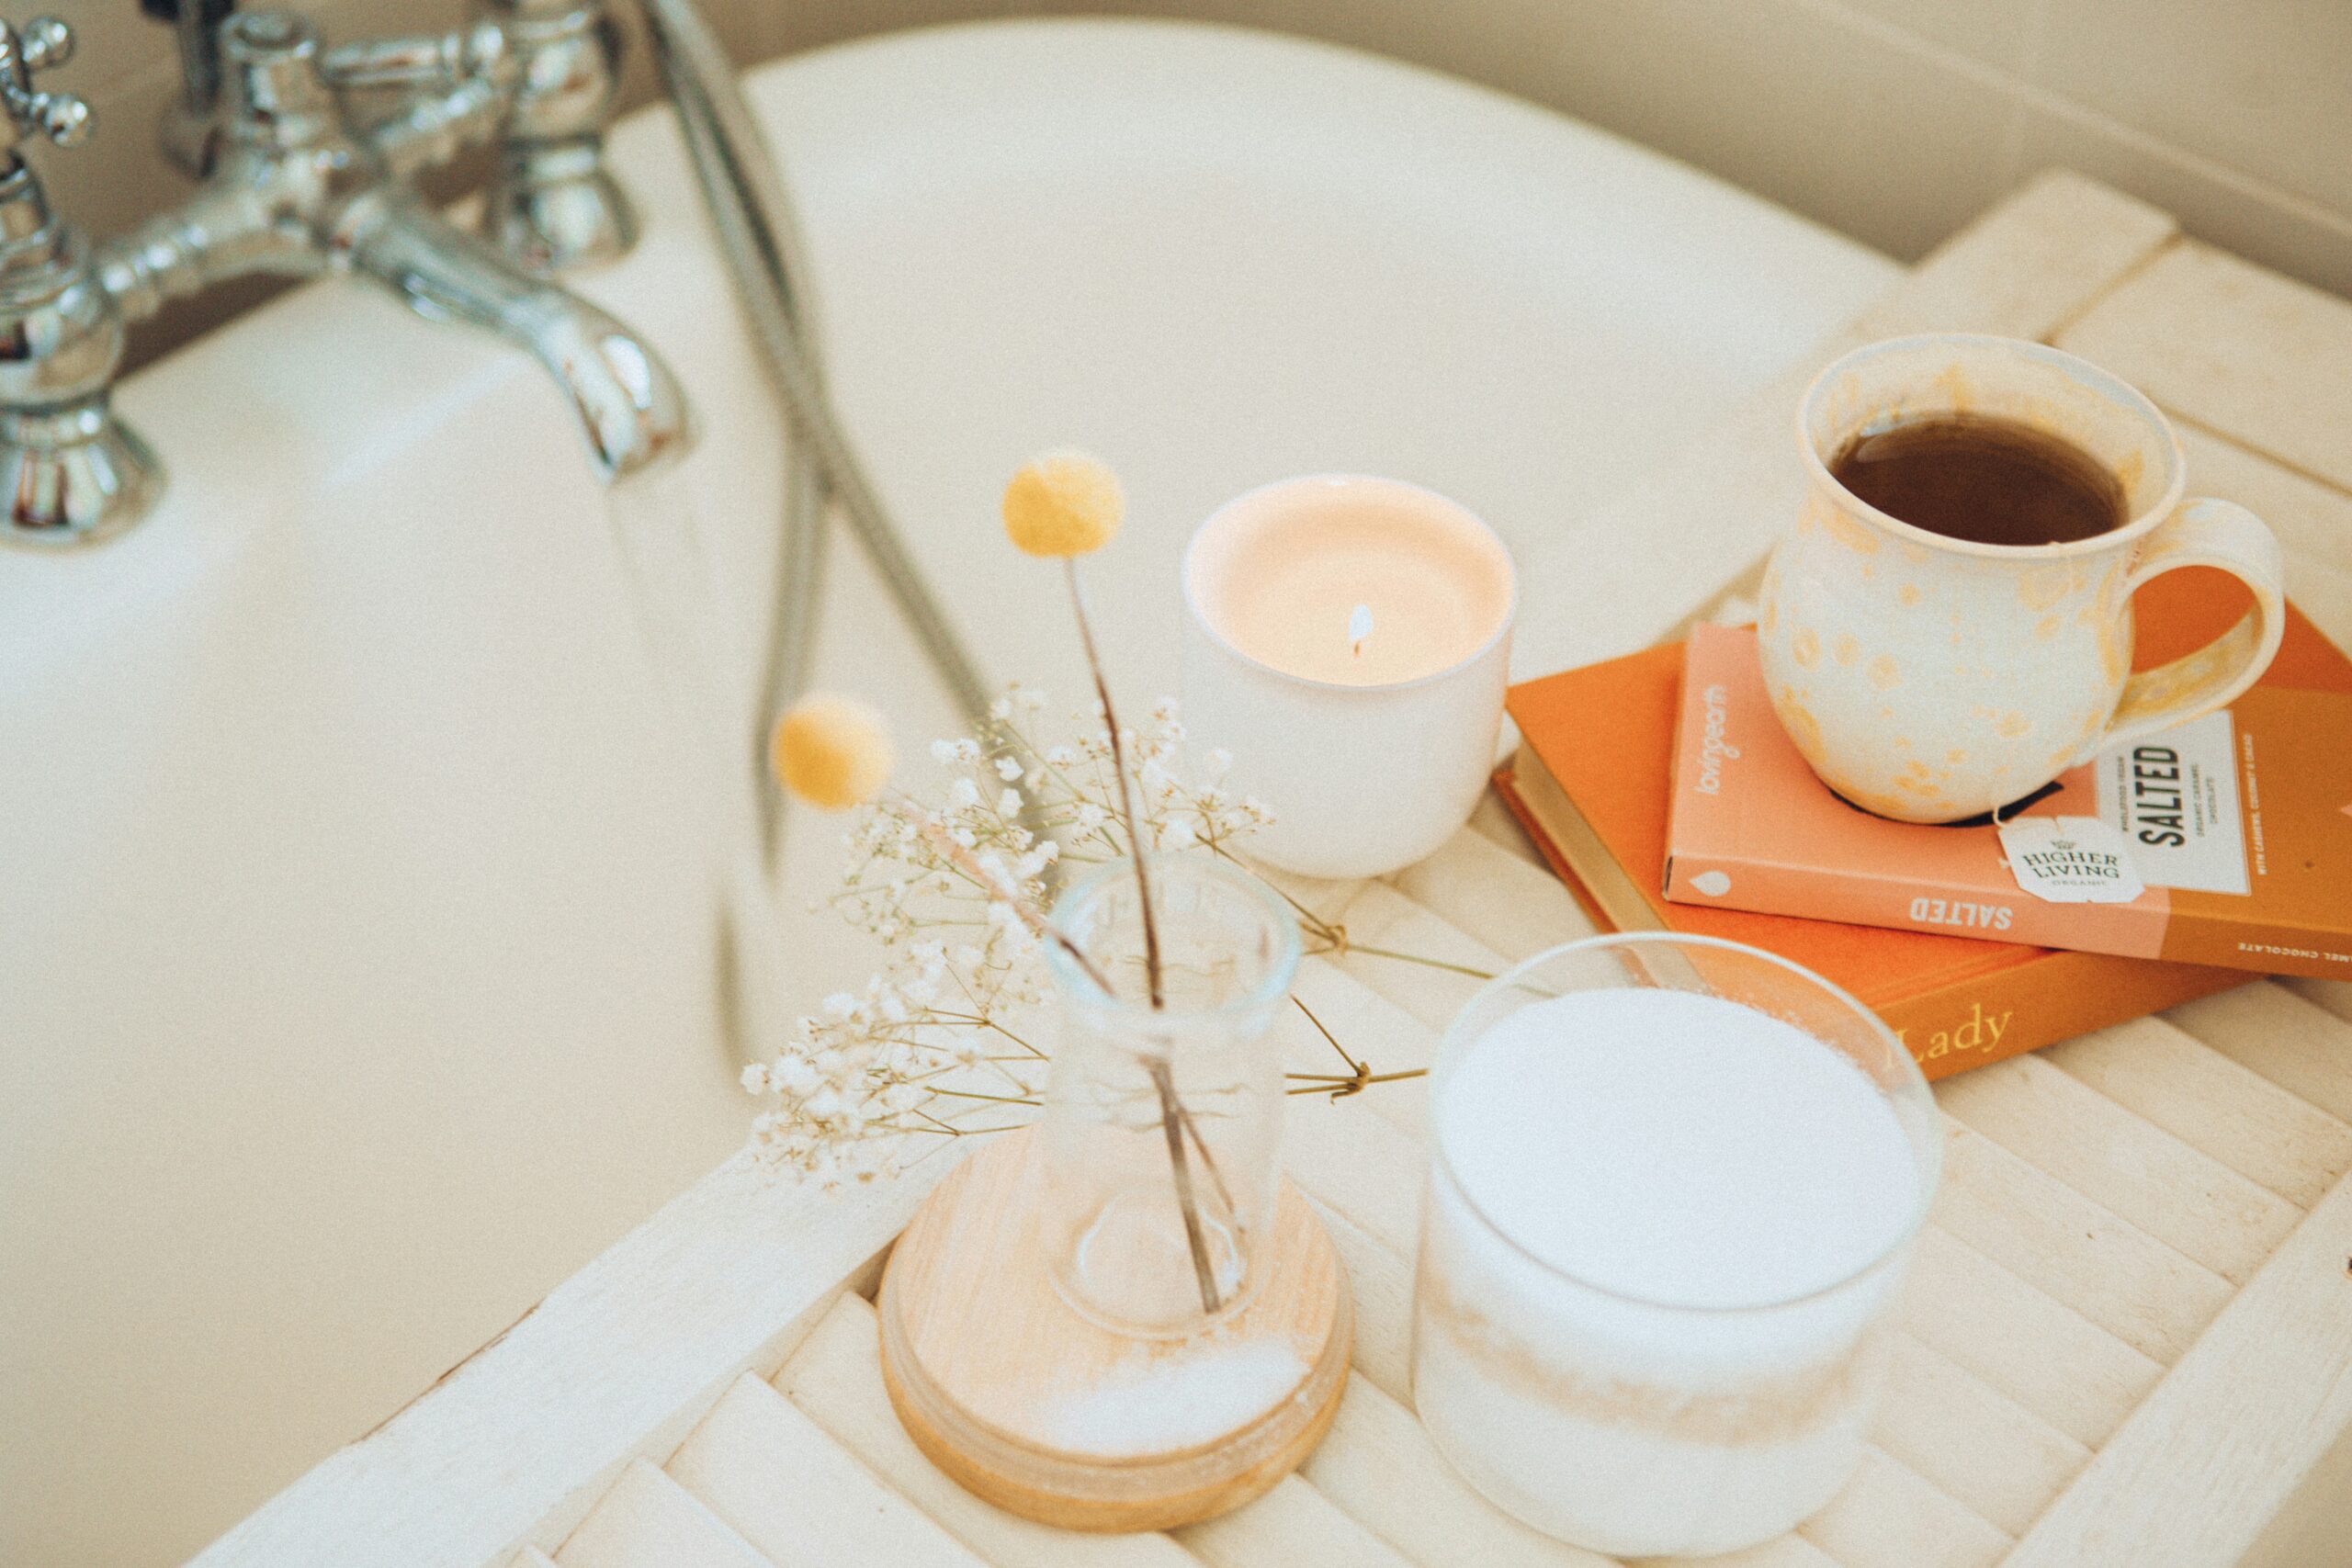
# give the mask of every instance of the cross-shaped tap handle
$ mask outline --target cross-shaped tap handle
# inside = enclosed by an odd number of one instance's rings
[[[31,73],[64,62],[73,54],[74,38],[66,24],[52,17],[40,17],[18,27],[0,21],[0,108],[6,111],[6,121],[0,121],[0,150],[12,148],[28,134],[37,134],[62,147],[71,147],[86,139],[93,118],[88,102],[75,95],[39,91],[31,85]]]

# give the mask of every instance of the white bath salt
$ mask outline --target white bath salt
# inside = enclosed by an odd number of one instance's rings
[[[1485,1036],[1448,1079],[1437,1115],[1446,1157],[1465,1195],[1496,1226],[1546,1263],[1586,1282],[1648,1302],[1713,1308],[1783,1301],[1838,1282],[1884,1252],[1910,1224],[1917,1192],[1911,1149],[1888,1101],[1849,1059],[1790,1024],[1720,998],[1671,989],[1620,988],[1580,993],[1520,1009]]]
[[[1050,1445],[1065,1451],[1114,1459],[1168,1453],[1205,1444],[1260,1417],[1303,1384],[1310,1370],[1286,1337],[1215,1340],[1176,1354],[1137,1351],[1082,1390],[1065,1396],[1046,1412],[1045,1425]]]
[[[1710,1554],[1777,1536],[1829,1500],[1859,1458],[1872,1390],[1871,1361],[1858,1348],[1895,1282],[1892,1270],[1871,1269],[1912,1227],[1920,1189],[1912,1146],[1893,1105],[1849,1060],[1792,1025],[1724,999],[1666,988],[1591,991],[1531,1004],[1499,1022],[1451,1070],[1433,1110],[1444,1162],[1430,1190],[1415,1363],[1415,1402],[1440,1445],[1481,1491],[1537,1529],[1613,1555]]]

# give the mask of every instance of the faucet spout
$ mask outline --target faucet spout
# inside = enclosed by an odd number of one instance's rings
[[[108,398],[128,324],[232,276],[352,271],[378,279],[424,316],[487,327],[534,354],[567,396],[599,476],[610,484],[683,453],[692,440],[685,403],[675,379],[650,347],[611,317],[430,213],[408,189],[403,177],[475,141],[503,140],[510,154],[501,231],[526,266],[618,254],[630,234],[625,209],[596,158],[601,127],[611,105],[617,38],[599,0],[482,0],[495,14],[447,36],[325,51],[313,26],[290,11],[235,11],[233,0],[189,0],[187,38],[200,42],[190,105],[206,110],[201,136],[181,146],[200,155],[204,183],[180,209],[97,248],[54,217],[17,144],[37,134],[66,146],[85,137],[91,113],[79,98],[33,90],[30,73],[63,62],[72,49],[71,30],[52,19],[0,28],[0,544],[68,545],[99,540],[125,529],[155,500],[163,481],[152,454],[112,417]],[[349,95],[389,86],[415,88],[407,107],[370,124],[355,120]]]
[[[562,288],[522,274],[496,251],[396,191],[386,189],[356,205],[346,215],[336,247],[354,269],[384,284],[423,316],[486,327],[533,353],[568,397],[601,477],[611,483],[680,455],[692,444],[685,400],[671,372],[652,349],[611,316]]]

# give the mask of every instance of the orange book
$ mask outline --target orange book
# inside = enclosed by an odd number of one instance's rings
[[[1684,652],[1674,644],[1515,686],[1508,702],[1524,744],[1496,782],[1502,795],[1595,919],[1621,930],[1671,930],[1743,942],[1801,963],[1852,993],[1894,1030],[1933,1079],[2222,990],[2250,978],[2243,970],[2069,952],[1913,931],[1895,931],[1734,909],[1672,905],[1663,896],[1669,792]],[[2175,647],[2193,646],[2218,629],[2212,615],[2166,623]]]
[[[1848,805],[1816,778],[1781,726],[1769,700],[1752,630],[1702,626],[1687,644],[1664,892],[1669,901],[1917,931],[1953,931],[2045,947],[2324,977],[2352,977],[2352,663],[2296,615],[2291,654],[2233,705],[2135,743],[2114,747],[2064,775],[1995,825],[1922,826],[1880,818]],[[2318,677],[2335,689],[2301,689],[2287,682]]]

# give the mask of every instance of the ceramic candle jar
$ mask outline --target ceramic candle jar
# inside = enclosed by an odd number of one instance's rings
[[[1251,852],[1280,869],[1334,879],[1385,874],[1431,853],[1468,818],[1491,769],[1502,711],[1517,584],[1509,552],[1492,530],[1459,504],[1409,483],[1359,476],[1310,476],[1248,491],[1214,513],[1194,536],[1182,566],[1187,618],[1183,680],[1187,724],[1197,741],[1233,752],[1241,785],[1273,809],[1275,823],[1251,839]]]

